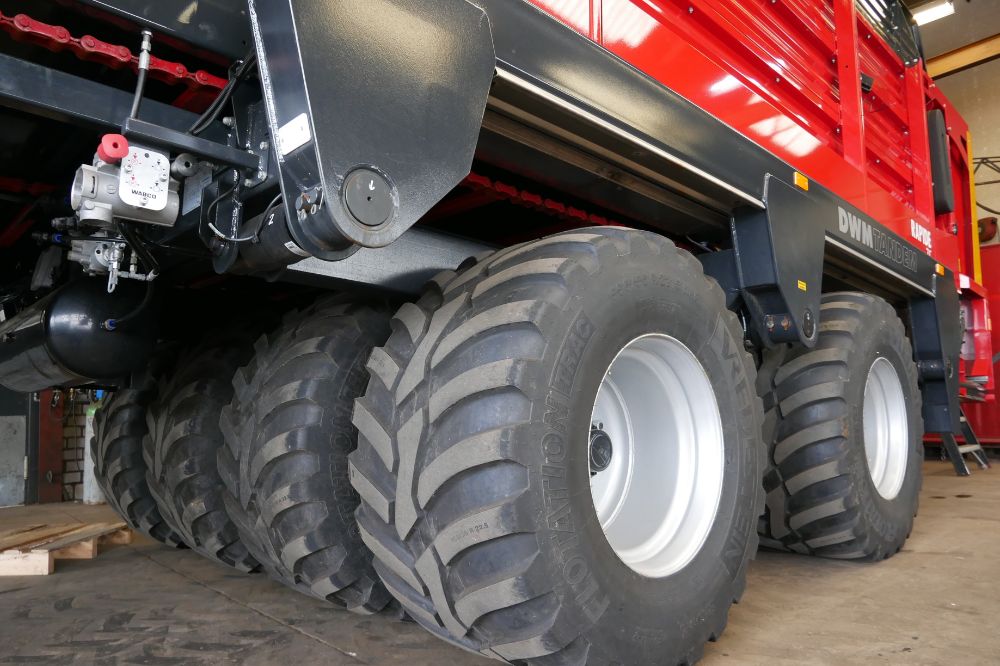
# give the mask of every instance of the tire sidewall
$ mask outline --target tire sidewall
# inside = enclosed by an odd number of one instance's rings
[[[540,366],[550,374],[538,378],[530,433],[523,440],[538,443],[529,483],[546,515],[539,523],[538,542],[563,609],[561,620],[570,638],[584,627],[592,645],[590,656],[627,662],[668,661],[673,650],[679,660],[720,630],[729,606],[741,592],[745,567],[756,546],[757,500],[760,482],[761,416],[752,373],[739,340],[728,323],[720,289],[701,274],[696,264],[675,253],[601,261],[606,270],[569,281],[575,286],[569,307],[560,313],[559,329],[546,333],[551,342]],[[661,579],[646,578],[619,560],[602,532],[591,496],[587,437],[595,398],[606,371],[620,350],[639,336],[657,333],[667,334],[684,344],[700,361],[712,385],[719,407],[725,446],[722,496],[712,527],[702,548],[682,570]]]

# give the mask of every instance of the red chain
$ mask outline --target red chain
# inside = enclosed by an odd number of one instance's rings
[[[0,12],[0,28],[16,40],[36,44],[54,52],[69,50],[80,59],[99,63],[115,69],[129,67],[134,71],[138,71],[138,58],[128,47],[107,43],[89,34],[76,39],[65,27],[52,25],[36,20],[24,14],[9,16]],[[225,87],[227,80],[201,70],[191,71],[182,63],[173,62],[151,56],[149,74],[153,78],[169,84],[183,84],[189,89],[178,101],[184,100],[196,104],[192,100],[195,94],[209,92],[213,94]]]
[[[27,194],[36,197],[55,191],[58,187],[50,183],[33,182],[18,178],[6,177],[0,176],[0,192],[14,194]]]
[[[525,190],[520,190],[512,185],[493,180],[480,174],[472,173],[463,181],[463,185],[472,189],[489,193],[493,198],[506,200],[518,206],[539,211],[548,215],[577,223],[590,224],[598,226],[624,226],[617,222],[563,203]]]

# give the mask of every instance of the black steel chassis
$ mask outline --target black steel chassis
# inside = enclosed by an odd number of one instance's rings
[[[182,39],[233,57],[244,46],[245,11],[260,62],[263,96],[292,238],[317,258],[333,260],[351,255],[358,247],[379,248],[397,240],[466,176],[478,147],[498,139],[549,156],[668,209],[677,217],[717,230],[727,249],[699,257],[727,292],[731,307],[746,308],[753,339],[763,346],[816,343],[822,281],[826,275],[889,298],[909,311],[911,333],[923,388],[926,431],[960,433],[957,366],[961,335],[954,275],[920,250],[810,178],[808,190],[797,185],[795,169],[656,81],[522,0],[386,0],[376,3],[329,0],[252,0],[215,3],[216,25],[184,26],[149,0],[85,0]],[[0,104],[85,124],[119,128],[127,114],[129,94],[0,55]],[[177,130],[190,121],[190,114],[152,102],[144,110],[144,122]],[[359,173],[372,189],[377,216],[351,193]],[[144,136],[156,138],[156,129],[146,126]]]

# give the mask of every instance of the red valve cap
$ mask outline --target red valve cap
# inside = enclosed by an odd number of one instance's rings
[[[119,162],[129,154],[129,145],[127,139],[123,136],[119,134],[107,134],[102,137],[101,142],[97,150],[97,155],[103,161],[109,163],[115,163]]]

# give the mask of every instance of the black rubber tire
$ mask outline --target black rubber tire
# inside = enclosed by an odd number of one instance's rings
[[[726,309],[722,291],[692,256],[656,234],[609,227],[574,231],[503,250],[460,272],[438,275],[416,304],[405,304],[393,318],[393,335],[368,361],[372,376],[366,396],[356,402],[354,421],[360,433],[358,450],[351,456],[351,478],[363,501],[357,514],[363,537],[376,555],[376,570],[406,612],[429,631],[467,649],[518,664],[677,664],[697,661],[705,643],[723,632],[729,607],[743,593],[747,565],[757,548],[756,521],[763,507],[761,409],[754,387],[755,369],[736,317]],[[725,438],[723,497],[705,545],[684,569],[660,580],[642,577],[618,559],[603,533],[591,498],[587,440],[595,394],[615,354],[637,336],[666,331],[688,345],[705,367],[719,401]],[[566,432],[580,432],[581,447],[564,446]]]
[[[96,479],[108,503],[131,528],[172,547],[185,547],[183,539],[163,518],[147,483],[142,443],[147,433],[146,410],[156,394],[156,382],[150,373],[136,378],[131,387],[118,390],[109,396],[95,415],[94,435],[91,439],[90,448]]]
[[[305,593],[361,613],[374,613],[384,608],[391,598],[372,569],[372,558],[358,534],[354,513],[359,501],[348,479],[347,456],[356,446],[357,434],[350,421],[353,401],[363,390],[368,378],[364,363],[373,347],[387,338],[390,310],[387,306],[355,304],[335,298],[323,300],[307,310],[291,314],[276,331],[257,340],[253,358],[233,379],[235,393],[231,405],[223,409],[221,423],[226,445],[218,451],[218,466],[226,488],[226,510],[239,529],[242,540],[271,577]]]
[[[158,395],[146,412],[147,433],[144,439],[144,455],[147,468],[147,482],[163,517],[192,549],[208,558],[247,572],[259,570],[259,564],[242,542],[237,529],[226,513],[223,484],[217,468],[217,453],[224,445],[219,420],[223,407],[229,405],[233,395],[232,378],[236,371],[252,354],[251,338],[212,335],[213,343],[181,354],[174,366],[175,370],[160,381]]]
[[[911,531],[922,481],[923,427],[917,371],[904,326],[891,305],[879,297],[857,292],[838,292],[823,295],[819,336],[815,349],[781,349],[761,367],[761,376],[770,378],[761,388],[773,434],[769,439],[769,468],[765,476],[766,508],[760,523],[762,546],[839,559],[883,560],[899,551]],[[879,355],[890,361],[899,376],[907,406],[909,450],[902,487],[894,499],[888,500],[879,495],[868,469],[863,434],[864,392],[870,368]]]

